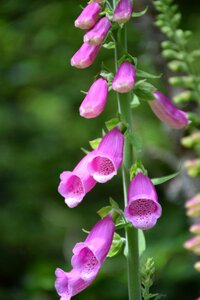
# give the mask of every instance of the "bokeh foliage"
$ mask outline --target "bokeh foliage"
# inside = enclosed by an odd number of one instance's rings
[[[89,149],[88,141],[98,137],[101,133],[102,123],[112,117],[116,107],[115,95],[111,91],[105,112],[95,120],[85,120],[78,116],[78,108],[83,96],[79,91],[88,89],[95,74],[99,71],[102,61],[114,70],[112,63],[113,52],[102,49],[93,67],[85,70],[72,69],[69,62],[70,58],[80,45],[83,33],[73,27],[73,21],[81,10],[79,1],[1,0],[0,11],[1,94],[0,127],[1,144],[0,167],[1,201],[0,219],[1,241],[0,247],[1,275],[0,300],[47,300],[59,299],[54,290],[54,270],[58,266],[70,271],[70,261],[72,245],[86,236],[80,228],[89,229],[98,219],[96,211],[108,203],[109,195],[122,204],[122,189],[119,176],[103,186],[99,185],[88,195],[80,206],[72,210],[68,209],[57,192],[60,172],[66,169],[72,169],[83,154],[79,148],[83,147]],[[195,257],[183,251],[182,244],[189,235],[183,204],[187,194],[182,186],[191,186],[184,174],[171,182],[158,187],[161,203],[163,207],[163,216],[156,227],[146,234],[147,240],[148,255],[154,257],[156,265],[155,291],[166,295],[166,299],[194,299],[198,294],[198,276],[192,267]],[[151,177],[165,176],[177,170],[185,150],[178,146],[177,138],[183,133],[173,133],[156,119],[146,103],[134,110],[134,126],[144,146],[143,159]],[[148,72],[156,71],[157,54],[153,52],[159,47],[158,34],[153,25],[153,10],[149,1],[137,2],[137,11],[144,7],[146,2],[150,7],[147,16],[130,23],[129,32],[129,46],[135,56],[139,56],[139,64]],[[108,260],[94,284],[74,299],[86,299],[117,300],[127,299],[126,280],[126,263],[124,257],[118,256]],[[180,1],[183,17],[183,26],[194,31],[193,43],[200,37],[199,22],[197,11],[199,1],[193,1],[192,7],[184,0]],[[166,91],[165,76],[158,82],[154,82]]]

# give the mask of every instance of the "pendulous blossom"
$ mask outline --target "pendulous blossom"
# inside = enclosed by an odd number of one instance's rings
[[[84,36],[84,42],[86,42],[92,45],[98,45],[102,44],[111,26],[111,23],[107,17],[104,17],[98,21],[94,27],[87,32]]]
[[[135,82],[136,76],[136,72],[135,68],[132,64],[127,61],[124,61],[119,67],[112,83],[112,88],[119,93],[126,93],[133,89]]]
[[[91,2],[84,8],[82,12],[79,16],[75,21],[75,27],[77,27],[81,29],[87,29],[85,30],[92,28],[96,23],[99,17],[99,13],[101,12],[101,6],[97,3]]]
[[[101,45],[97,46],[88,44],[89,43],[83,43],[79,50],[77,51],[71,59],[71,65],[77,68],[82,69],[86,68],[93,64],[94,61],[101,47]]]
[[[96,182],[93,178],[89,173],[87,169],[87,164],[91,157],[94,153],[94,151],[93,151],[89,153],[78,163],[78,164],[72,172],[68,171],[64,171],[60,176],[61,181],[58,188],[58,192],[65,198],[65,203],[71,208],[72,208],[78,205],[83,199],[86,193],[88,192],[95,186]]]
[[[71,272],[65,272],[58,268],[55,273],[57,278],[55,284],[57,292],[61,298],[59,300],[70,300],[72,296],[77,294],[89,286],[96,277],[103,263],[104,262],[112,244],[115,227],[114,223],[110,215],[107,215],[94,226],[88,235],[85,241],[80,243],[76,244],[73,250],[73,256],[71,261],[73,268]]]
[[[106,80],[102,78],[99,78],[93,83],[83,101],[79,109],[80,113],[81,116],[90,119],[90,118],[94,118],[100,115],[104,109],[107,100],[108,94],[108,88],[109,88],[108,84]]]
[[[123,135],[117,127],[115,127],[115,128],[108,132],[102,139],[98,147],[95,151],[95,153],[91,159],[88,164],[88,170],[90,174],[97,182],[104,183],[110,180],[113,176],[117,174],[117,169],[121,166],[123,158],[124,137]]]
[[[132,0],[120,0],[115,9],[113,17],[113,21],[119,23],[125,23],[130,20],[131,16],[132,16],[133,8]]]
[[[134,227],[144,230],[152,228],[156,224],[157,220],[161,215],[162,209],[159,203],[158,204],[158,199],[157,194],[155,188],[150,179],[141,172],[139,172],[133,179],[129,185],[128,194],[128,204],[125,210],[125,215],[126,219],[132,223]]]
[[[157,117],[163,122],[172,128],[176,129],[180,129],[186,126],[189,122],[187,114],[183,111],[178,109],[172,102],[172,101],[165,96],[165,95],[158,91],[157,90],[154,94],[155,100],[150,101],[148,102],[151,108]]]

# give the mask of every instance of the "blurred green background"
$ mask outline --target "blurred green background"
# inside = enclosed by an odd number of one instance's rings
[[[81,147],[89,149],[88,141],[100,136],[103,123],[116,113],[116,95],[111,91],[106,108],[102,115],[94,120],[85,120],[79,116],[78,109],[83,97],[79,90],[87,90],[91,84],[95,75],[99,71],[102,60],[113,69],[113,50],[102,50],[93,66],[84,70],[78,70],[71,67],[69,61],[74,52],[78,49],[82,42],[83,32],[73,27],[73,22],[81,11],[80,4],[84,5],[87,1],[58,0],[41,1],[37,0],[0,0],[0,27],[1,79],[0,83],[1,95],[0,124],[0,182],[1,200],[0,219],[1,241],[0,245],[1,277],[0,300],[51,300],[59,299],[54,289],[54,272],[56,267],[62,267],[66,272],[70,270],[71,251],[75,243],[86,238],[81,228],[89,229],[98,219],[96,211],[107,204],[110,195],[123,206],[121,180],[120,175],[104,185],[99,185],[87,195],[81,205],[74,209],[69,209],[57,192],[60,171],[71,170],[82,156]],[[193,268],[193,264],[198,258],[182,249],[182,243],[190,236],[188,232],[189,221],[185,216],[184,201],[197,191],[197,182],[190,180],[184,173],[174,180],[158,187],[160,201],[163,208],[163,214],[156,227],[146,233],[148,251],[145,255],[154,257],[156,265],[155,283],[152,291],[162,293],[168,300],[193,300],[200,294],[199,276]],[[151,177],[157,177],[167,175],[177,170],[188,153],[179,144],[179,139],[183,133],[171,131],[156,119],[146,103],[133,111],[135,131],[140,135],[143,146],[143,159]],[[134,56],[138,56],[140,68],[150,72],[166,71],[165,62],[159,54],[159,44],[162,36],[153,24],[155,13],[150,1],[137,1],[135,10],[140,10],[149,4],[149,10],[146,16],[131,22],[129,26],[129,49]],[[126,262],[124,256],[120,255],[107,260],[95,282],[86,290],[73,299],[85,299],[118,300],[127,299],[126,274]],[[200,38],[199,0],[195,0],[190,5],[187,0],[178,0],[183,15],[182,26],[195,32],[191,41],[192,48],[198,45]],[[153,83],[167,92],[166,73],[162,79]]]

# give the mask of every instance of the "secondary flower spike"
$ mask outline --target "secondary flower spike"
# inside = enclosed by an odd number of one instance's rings
[[[82,12],[79,16],[75,21],[75,26],[81,29],[89,29],[93,27],[97,21],[99,16],[99,14],[101,11],[101,7],[98,3],[92,2],[91,2],[84,8]]]
[[[155,100],[149,101],[148,102],[151,108],[155,114],[161,121],[165,123],[169,126],[175,129],[180,129],[186,126],[189,122],[187,114],[183,111],[178,109],[172,102],[172,101],[165,96],[165,95],[158,91],[154,92]]]
[[[130,20],[131,16],[132,16],[133,8],[132,0],[120,0],[115,9],[113,17],[113,21],[119,23],[125,23]]]
[[[98,21],[94,27],[87,32],[84,36],[84,42],[86,42],[93,45],[101,45],[104,40],[111,26],[111,23],[107,17],[104,17]]]
[[[88,173],[87,166],[89,160],[93,154],[93,150],[83,158],[75,168],[72,172],[68,171],[64,171],[60,176],[61,181],[58,188],[58,192],[65,198],[65,203],[71,208],[72,208],[78,205],[83,199],[86,193],[88,192],[95,186],[96,182],[90,174]]]
[[[110,180],[113,176],[117,174],[117,169],[121,166],[123,158],[124,138],[123,134],[120,131],[116,126],[115,128],[108,132],[102,139],[98,147],[95,151],[94,155],[91,159],[88,164],[88,170],[90,174],[97,182],[104,183]]]
[[[83,43],[79,50],[77,51],[71,59],[71,65],[77,68],[82,69],[86,68],[93,64],[94,61],[100,49],[101,45],[97,46],[88,44],[89,43]]]
[[[80,113],[81,116],[90,119],[90,118],[94,118],[100,115],[104,109],[107,100],[108,94],[108,84],[106,80],[102,78],[99,78],[93,83],[83,101],[79,109]]]
[[[57,292],[61,298],[59,300],[70,300],[72,296],[74,296],[89,286],[96,277],[103,263],[104,262],[112,244],[115,226],[111,217],[107,215],[94,226],[88,235],[85,241],[80,243],[76,244],[73,250],[72,264],[73,268],[71,272],[65,272],[58,268],[55,273],[57,278],[55,282],[55,285]]]
[[[133,89],[135,82],[136,76],[136,72],[135,68],[132,64],[127,61],[126,61],[119,66],[119,67],[112,83],[112,88],[119,93],[127,93],[131,90]]]
[[[134,227],[144,230],[149,229],[155,226],[157,220],[161,215],[162,210],[160,204],[158,203],[158,199],[157,194],[155,188],[150,179],[141,172],[139,172],[133,179],[129,185],[128,194],[128,205],[125,209],[125,215],[126,219],[132,223]]]

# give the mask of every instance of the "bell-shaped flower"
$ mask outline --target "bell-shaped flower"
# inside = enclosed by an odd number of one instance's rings
[[[99,17],[99,13],[100,13],[102,8],[101,7],[98,3],[92,2],[91,2],[84,8],[82,12],[79,16],[75,21],[75,26],[81,29],[87,29],[85,30],[92,28],[96,23]]]
[[[116,126],[115,128],[108,132],[102,139],[98,147],[95,151],[95,154],[91,158],[88,164],[88,170],[90,174],[97,182],[104,183],[110,180],[113,176],[117,174],[117,169],[121,166],[123,158],[124,138],[123,134],[120,131]]]
[[[94,61],[101,47],[101,45],[97,46],[88,44],[89,43],[83,43],[79,50],[77,51],[71,59],[71,65],[77,68],[82,69],[86,68],[93,64]]]
[[[60,297],[60,300],[70,300],[71,298],[72,297],[79,293],[89,286],[92,282],[88,281],[84,281],[84,280],[80,278],[80,274],[77,270],[73,269],[69,272],[64,272],[62,269],[58,268],[57,268],[55,272],[56,277],[55,286],[57,292]]]
[[[77,243],[74,248],[73,251],[74,254],[71,261],[73,268],[79,271],[81,278],[86,281],[94,279],[97,275],[110,249],[112,242],[115,228],[114,223],[111,216],[107,215],[94,226],[88,235],[85,241],[81,243]]]
[[[88,31],[84,36],[84,42],[86,42],[92,45],[98,45],[102,44],[111,26],[111,23],[107,17],[104,17],[100,19],[93,28]]]
[[[92,155],[93,157],[94,152],[93,151],[89,153],[78,163],[78,164],[72,172],[66,171],[62,172],[60,176],[61,181],[58,188],[58,192],[65,198],[65,203],[71,208],[72,208],[78,205],[83,199],[86,193],[88,192],[95,186],[96,182],[93,178],[89,173],[87,167],[88,162],[90,159]]]
[[[136,76],[136,72],[135,68],[132,64],[127,61],[125,61],[120,65],[114,78],[112,84],[112,88],[119,93],[127,93],[133,89],[135,82]]]
[[[165,96],[165,95],[158,91],[157,90],[154,94],[155,100],[149,101],[148,102],[151,108],[155,114],[161,121],[165,123],[172,128],[176,129],[180,129],[186,126],[189,122],[187,114],[183,111],[178,109],[172,102],[172,101]]]
[[[110,215],[107,215],[94,226],[88,235],[85,241],[81,243],[76,244],[73,250],[73,256],[71,261],[73,268],[71,272],[65,272],[58,268],[55,273],[57,278],[55,282],[55,286],[58,294],[61,297],[60,300],[70,300],[72,296],[77,294],[89,286],[96,277],[103,263],[104,262],[112,244],[115,227],[114,223]]]
[[[81,116],[90,119],[90,118],[94,118],[100,115],[104,109],[107,100],[108,94],[108,84],[106,80],[102,78],[99,78],[93,83],[83,101],[79,109],[80,113]]]
[[[126,219],[132,223],[134,227],[144,230],[152,228],[156,224],[157,220],[161,215],[162,210],[160,204],[158,203],[158,199],[157,194],[155,188],[150,179],[141,172],[139,172],[133,179],[129,185],[128,194],[128,204],[125,210],[125,215]]]
[[[115,9],[113,17],[113,21],[119,23],[125,23],[130,20],[131,16],[132,16],[133,8],[132,0],[120,0]]]

